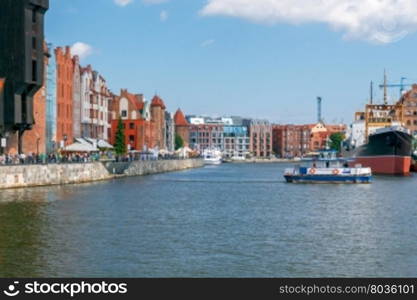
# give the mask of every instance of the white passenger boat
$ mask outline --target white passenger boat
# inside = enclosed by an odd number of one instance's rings
[[[370,183],[372,179],[372,172],[371,168],[363,168],[360,164],[352,168],[348,165],[349,159],[340,159],[336,157],[336,152],[332,151],[320,151],[318,157],[303,160],[309,165],[307,166],[303,166],[299,165],[292,168],[285,169],[284,176],[287,182],[292,183]]]
[[[210,165],[218,165],[222,163],[222,156],[220,151],[216,150],[204,150],[203,155],[203,159],[205,164]]]

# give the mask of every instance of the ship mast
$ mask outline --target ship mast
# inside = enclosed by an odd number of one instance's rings
[[[387,105],[388,104],[387,97],[387,78],[386,71],[384,68],[384,105]]]
[[[373,81],[371,81],[370,86],[370,103],[372,106],[373,102]]]

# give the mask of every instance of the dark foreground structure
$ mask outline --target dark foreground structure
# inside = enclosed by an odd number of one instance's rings
[[[11,132],[18,132],[18,149],[20,153],[22,149],[21,139],[24,132],[32,127],[34,123],[33,108],[33,98],[36,92],[42,87],[44,78],[44,58],[45,54],[44,47],[44,15],[49,7],[49,0],[1,0],[0,19],[0,126],[0,138],[8,137]]]

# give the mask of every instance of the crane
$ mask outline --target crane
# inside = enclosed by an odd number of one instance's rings
[[[317,111],[317,115],[318,123],[322,123],[323,122],[322,117],[322,99],[321,97],[317,97],[317,106],[318,104]]]
[[[400,99],[405,89],[405,87],[412,86],[412,84],[405,84],[404,81],[408,78],[402,77],[401,76],[400,84],[388,84],[387,82],[387,78],[385,70],[384,73],[384,84],[379,85],[380,89],[384,88],[384,104],[387,104],[387,88],[394,88],[399,87],[400,89]]]

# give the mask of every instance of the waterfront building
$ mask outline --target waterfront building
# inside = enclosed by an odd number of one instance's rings
[[[180,136],[184,142],[184,146],[189,146],[189,140],[190,136],[189,131],[189,124],[180,108],[175,113],[174,117],[175,129],[175,134]]]
[[[399,101],[398,100],[398,104],[402,104],[401,108],[403,111],[403,117],[404,115],[403,122],[405,127],[410,130],[410,131],[413,135],[417,135],[417,84],[413,84],[411,90],[410,90],[403,94]]]
[[[73,64],[74,68],[73,77],[73,134],[74,138],[82,138],[81,127],[81,110],[82,112],[81,105],[81,67],[79,62],[79,58],[76,54],[73,58]]]
[[[189,122],[189,142],[192,149],[202,152],[205,150],[217,150],[221,151],[223,156],[227,158],[237,157],[244,158],[249,155],[250,143],[249,132],[247,126],[244,126],[241,119],[234,121],[234,118],[230,117],[221,117],[189,116],[187,118]]]
[[[149,102],[146,102],[144,96],[141,94],[131,94],[126,89],[122,89],[120,95],[114,97],[112,105],[111,137],[111,143],[114,144],[119,120],[121,118],[125,132],[125,141],[128,146],[129,150],[143,151],[152,148],[157,147],[157,138],[155,137],[156,125],[151,119],[151,106]]]
[[[165,138],[166,150],[170,152],[176,151],[175,150],[175,124],[173,114],[166,111],[165,112],[165,127],[166,125],[165,134],[166,134]]]
[[[57,134],[56,139],[58,144],[58,148],[62,148],[67,145],[71,144],[73,140],[73,81],[74,63],[71,54],[70,46],[66,46],[64,49],[60,47],[56,48],[55,52],[57,71]]]
[[[22,144],[23,148],[23,153],[33,153],[37,154],[46,153],[46,83],[34,96],[34,109],[33,107],[34,115],[34,124],[31,129],[26,131],[23,136],[23,140]]]
[[[49,0],[1,0],[0,18],[1,22],[0,31],[0,80],[2,81],[1,88],[2,92],[0,104],[0,138],[13,139],[13,133],[17,132],[17,144],[18,152],[22,153],[22,138],[25,131],[31,129],[34,122],[34,96],[42,87],[44,83],[44,59],[45,55],[44,44],[44,15],[49,7]]]
[[[224,141],[224,145],[223,156],[227,158],[245,158],[249,155],[250,151],[250,139],[248,135],[248,127],[240,125],[225,125],[223,128]]]
[[[92,69],[91,64],[86,67],[81,69],[81,132],[82,137],[89,138],[106,140],[106,142],[109,138],[108,134],[110,130],[109,109],[110,102],[112,98],[110,91],[107,87],[106,80],[96,71]]]
[[[310,150],[310,126],[306,125],[273,125],[273,151],[276,156],[283,158],[288,158],[301,157],[307,154]]]
[[[224,151],[224,125],[221,123],[205,123],[203,124],[189,124],[189,145],[191,149],[197,150],[201,152],[207,149],[214,150]]]
[[[346,126],[342,124],[333,124],[327,125],[322,122],[317,123],[309,125],[311,134],[310,135],[310,149],[312,152],[322,150],[327,148],[330,136],[335,133],[346,133]]]
[[[33,108],[34,118],[34,123],[31,128],[24,133],[22,145],[23,149],[23,153],[29,153],[40,154],[46,152],[46,106],[47,84],[47,78],[48,58],[49,54],[46,56],[44,56],[44,67],[42,68],[44,71],[43,76],[44,76],[42,88],[35,93],[34,98]],[[46,44],[44,44],[44,49],[45,53],[48,53],[48,49]]]
[[[269,158],[272,154],[272,126],[267,120],[263,120],[243,119],[243,125],[247,127],[249,131],[250,143],[250,152],[254,157],[261,158]]]
[[[346,130],[346,126],[337,124],[333,125],[331,124],[327,125],[321,122],[316,124],[296,125],[273,125],[273,150],[276,156],[283,158],[303,157],[311,152],[327,149],[329,139],[332,134],[340,132],[344,133]]]
[[[316,124],[312,124],[308,125],[310,128],[310,150],[314,152],[317,151],[322,150],[327,148],[328,144],[328,138],[330,135],[327,129],[325,124],[321,122],[320,122]]]

